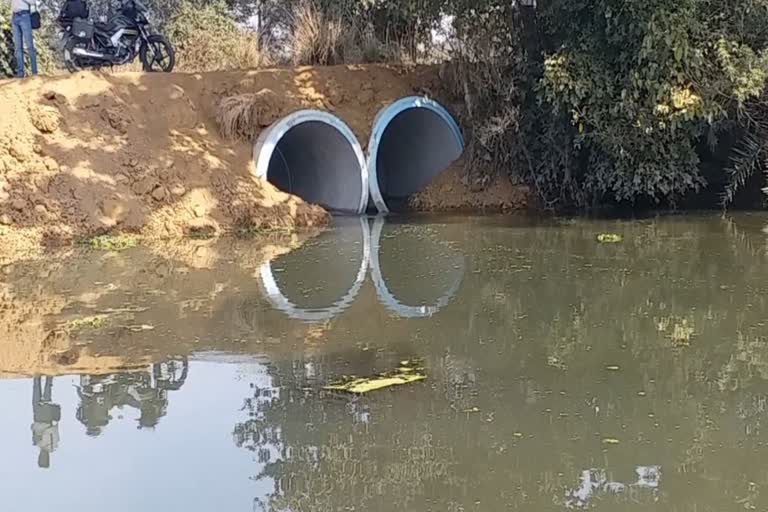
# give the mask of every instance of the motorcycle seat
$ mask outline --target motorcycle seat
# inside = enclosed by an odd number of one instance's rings
[[[97,30],[102,32],[111,33],[113,32],[115,27],[113,22],[109,22],[94,22],[94,26]]]

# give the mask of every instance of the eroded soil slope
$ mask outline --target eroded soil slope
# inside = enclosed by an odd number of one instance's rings
[[[308,68],[196,74],[82,73],[71,76],[0,82],[0,264],[37,253],[47,246],[61,244],[103,232],[139,232],[151,238],[174,238],[199,230],[222,232],[239,225],[255,228],[296,228],[316,226],[327,222],[327,213],[250,176],[252,146],[244,142],[229,142],[220,137],[215,120],[215,109],[222,98],[238,94],[271,92],[268,96],[281,98],[275,108],[264,113],[264,127],[281,115],[300,108],[316,108],[335,112],[347,122],[361,139],[366,141],[375,112],[390,102],[405,95],[423,92],[434,78],[430,69],[410,70],[385,66],[343,66],[326,68]]]

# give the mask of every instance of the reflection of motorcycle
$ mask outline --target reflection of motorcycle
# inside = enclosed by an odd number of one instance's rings
[[[97,376],[83,375],[80,379],[80,385],[77,390],[80,400],[76,417],[86,427],[88,435],[98,436],[104,427],[108,425],[112,418],[110,414],[113,408],[131,407],[140,411],[139,428],[154,428],[165,414],[168,401],[168,392],[179,390],[185,382],[188,374],[188,361],[186,357],[179,360],[171,360],[153,365],[145,371]]]
[[[171,44],[163,35],[151,33],[147,7],[139,0],[123,0],[119,12],[106,23],[92,22],[87,19],[88,14],[83,2],[77,2],[83,5],[80,12],[69,13],[67,1],[58,18],[63,45],[64,63],[71,73],[84,68],[129,64],[138,55],[145,71],[150,72],[156,71],[169,72],[173,70],[175,63],[175,52]]]
[[[161,389],[175,391],[179,390],[185,382],[188,375],[189,364],[187,358],[183,357],[178,361],[173,359],[165,362],[159,363],[153,365],[153,376],[157,387]]]

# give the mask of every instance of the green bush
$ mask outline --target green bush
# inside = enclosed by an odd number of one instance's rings
[[[16,64],[15,62],[13,41],[11,25],[10,7],[5,1],[0,6],[0,76],[14,76]]]
[[[270,63],[266,52],[262,51],[259,40],[256,34],[240,27],[224,2],[217,0],[202,4],[190,1],[183,2],[176,13],[170,20],[166,28],[167,34],[177,51],[178,71],[206,71],[232,69],[245,69],[261,67]]]
[[[494,154],[501,150],[500,168],[513,169],[536,188],[546,205],[589,206],[607,203],[672,202],[706,184],[701,172],[700,147],[715,144],[724,131],[754,133],[754,116],[746,116],[763,95],[768,68],[767,44],[768,4],[762,0],[578,0],[540,0],[538,10],[525,10],[503,0],[452,0],[465,69],[461,91],[476,108],[473,114],[475,150]],[[733,174],[742,183],[756,149],[767,149],[766,145],[742,148],[744,169]],[[494,135],[491,147],[484,143],[490,132]],[[499,130],[497,119],[506,119]],[[490,159],[485,153],[477,160]]]

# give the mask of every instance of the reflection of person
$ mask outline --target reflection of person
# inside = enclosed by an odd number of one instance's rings
[[[32,24],[32,14],[33,0],[11,0],[12,16],[12,28],[14,45],[17,64],[17,77],[21,78],[25,77],[24,50],[25,43],[26,44],[30,59],[31,71],[33,75],[38,75],[36,49],[35,49]]]
[[[33,445],[39,448],[38,466],[47,469],[50,465],[50,454],[57,449],[59,441],[58,423],[61,417],[61,409],[59,405],[52,403],[52,377],[46,377],[44,390],[42,386],[41,377],[34,377],[33,382],[33,423],[31,427],[33,438]]]
[[[147,371],[101,376],[81,376],[81,384],[77,391],[81,401],[76,414],[77,419],[86,427],[86,433],[90,436],[98,436],[112,419],[110,412],[113,408],[127,406],[134,408],[140,412],[138,423],[139,428],[155,428],[167,411],[169,390],[179,390],[185,382],[188,374],[188,363],[185,357],[180,360],[172,360],[153,365],[151,373]]]

